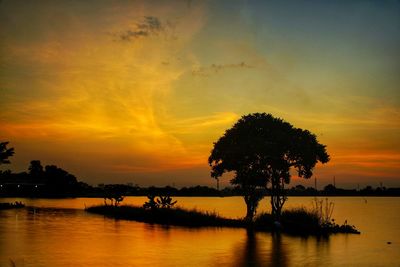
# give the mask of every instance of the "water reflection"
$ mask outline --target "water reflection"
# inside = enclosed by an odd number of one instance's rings
[[[352,220],[362,231],[362,235],[333,235],[328,238],[303,238],[294,236],[247,232],[243,229],[221,228],[207,228],[195,229],[173,226],[169,227],[122,220],[115,220],[101,216],[87,213],[81,209],[67,209],[84,206],[73,199],[53,201],[52,208],[43,208],[0,211],[0,266],[10,266],[10,258],[18,266],[52,266],[56,267],[71,266],[216,266],[375,266],[399,266],[398,252],[400,247],[398,222],[400,221],[400,203],[397,198],[374,198],[368,201],[368,206],[354,198],[336,198],[337,210],[345,213],[339,216],[340,220],[351,215]],[[227,206],[224,210],[235,209],[238,199],[232,198],[223,200]],[[34,206],[43,207],[46,200],[38,200],[26,199]],[[203,202],[216,202],[213,198],[204,198]],[[296,201],[305,203],[309,199],[295,198]],[[191,197],[180,201],[194,201]],[[386,241],[393,241],[389,246]],[[138,202],[137,198],[131,202]]]
[[[248,230],[242,240],[232,249],[231,254],[234,256],[230,266],[292,266],[300,262],[307,262],[313,266],[318,266],[333,262],[331,256],[330,240],[329,237],[313,237],[303,238],[296,236],[289,236],[284,234],[274,233],[258,233]]]
[[[282,235],[279,233],[272,233],[271,236],[272,237],[271,244],[270,265],[271,266],[288,266],[289,264],[288,262],[289,258],[287,252],[287,247],[282,241]]]
[[[315,240],[316,255],[320,256],[319,257],[319,259],[324,259],[322,260],[327,261],[329,260],[330,250],[330,240],[329,236],[322,236],[314,238]],[[345,236],[347,236],[346,234]]]
[[[261,266],[263,262],[262,256],[259,252],[257,236],[254,232],[255,231],[247,230],[244,245],[242,242],[235,247],[233,252],[232,254],[237,256],[233,263],[233,266]]]
[[[237,256],[232,263],[232,266],[290,266],[287,244],[284,243],[282,235],[278,233],[269,234],[263,233],[256,233],[250,230],[247,230],[246,233],[245,241],[237,245],[232,252],[232,254]]]

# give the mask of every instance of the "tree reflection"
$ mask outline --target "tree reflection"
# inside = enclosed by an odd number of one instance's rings
[[[256,234],[251,230],[247,230],[246,233],[246,240],[243,249],[242,257],[236,262],[239,266],[261,266],[262,262],[263,262],[262,257],[259,252],[257,246],[258,242]],[[240,255],[239,252],[238,255]]]
[[[316,255],[318,255],[317,259],[317,263],[320,265],[322,265],[327,263],[332,262],[330,250],[331,252],[330,244],[330,240],[329,236],[320,236],[315,238],[315,245]]]
[[[272,237],[271,248],[270,259],[269,266],[288,266],[288,257],[286,249],[287,249],[285,245],[282,242],[282,237],[280,233],[272,233],[271,236]]]
[[[231,266],[289,266],[287,249],[282,242],[281,234],[273,234],[269,235],[262,233],[258,233],[258,234],[251,230],[247,230],[246,234],[245,241],[238,246],[236,246],[233,252],[235,256]]]

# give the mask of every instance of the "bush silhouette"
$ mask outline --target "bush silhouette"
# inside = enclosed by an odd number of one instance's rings
[[[8,142],[0,142],[0,165],[4,164],[8,164],[11,162],[7,159],[10,157],[14,155],[14,148],[7,148],[7,145],[10,143]]]

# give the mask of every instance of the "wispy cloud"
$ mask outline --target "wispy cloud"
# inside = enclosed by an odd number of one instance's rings
[[[216,64],[214,63],[208,66],[201,66],[195,67],[192,71],[192,75],[205,76],[211,75],[212,74],[216,74],[223,71],[230,69],[246,69],[255,68],[255,66],[249,64],[243,61],[239,63],[220,64]]]
[[[140,20],[136,22],[134,26],[121,32],[116,33],[112,34],[117,37],[119,41],[132,41],[136,39],[141,38],[147,37],[156,36],[163,32],[168,28],[172,27],[170,23],[162,23],[158,17],[150,16],[146,16]]]
[[[189,134],[207,131],[206,130],[210,131],[210,129],[217,127],[228,127],[236,121],[240,117],[238,114],[231,112],[222,112],[209,115],[197,117],[194,117],[182,120],[176,121],[173,125],[172,129],[167,132],[175,134],[177,133],[182,134]]]

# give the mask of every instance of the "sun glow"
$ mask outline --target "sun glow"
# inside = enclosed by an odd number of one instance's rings
[[[110,179],[165,184],[164,175],[172,176],[180,184],[211,184],[207,159],[213,143],[241,116],[253,112],[267,112],[317,134],[319,141],[327,145],[332,161],[325,166],[317,167],[316,173],[320,176],[330,177],[336,175],[361,180],[365,177],[370,181],[383,178],[389,181],[396,181],[400,168],[400,145],[398,141],[400,126],[398,75],[390,75],[395,68],[394,56],[382,56],[379,51],[393,51],[385,48],[392,45],[389,32],[382,35],[378,44],[375,38],[371,40],[370,33],[347,21],[352,27],[343,27],[341,20],[335,17],[336,25],[320,25],[333,28],[330,34],[305,20],[299,15],[288,14],[287,24],[279,22],[280,5],[254,7],[246,4],[233,4],[227,13],[219,3],[197,2],[172,2],[165,4],[146,2],[118,2],[114,4],[96,3],[64,2],[17,5],[10,1],[5,1],[1,4],[0,59],[0,138],[11,142],[16,151],[12,167],[23,171],[30,159],[41,159],[47,163],[60,165],[90,182],[104,182]],[[375,11],[369,10],[359,13],[361,19],[371,18]],[[304,29],[302,36],[293,30],[292,23]],[[345,22],[349,14],[343,11],[335,13]],[[385,24],[396,24],[388,17],[378,23]],[[311,31],[313,35],[312,41],[306,38]],[[267,16],[259,10],[270,10]],[[354,29],[361,40],[354,38]],[[338,40],[348,40],[345,45]]]

